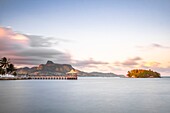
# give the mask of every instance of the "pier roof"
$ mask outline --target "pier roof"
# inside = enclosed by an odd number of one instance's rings
[[[78,72],[74,69],[73,69],[69,72],[66,73],[69,74],[74,74]]]

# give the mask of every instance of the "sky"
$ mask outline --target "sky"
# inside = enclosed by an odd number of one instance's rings
[[[22,67],[26,66],[30,67],[46,63],[47,60],[51,60],[56,63],[66,64],[70,64],[75,68],[84,71],[90,72],[94,71],[105,72],[109,72],[126,75],[128,70],[136,69],[151,69],[158,72],[162,75],[170,75],[170,7],[170,0],[0,0],[0,57],[7,57],[14,63],[16,67]]]

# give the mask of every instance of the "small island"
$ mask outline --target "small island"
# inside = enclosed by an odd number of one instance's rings
[[[160,73],[152,71],[153,70],[136,69],[132,69],[134,70],[128,71],[127,77],[134,78],[160,78],[160,76],[161,78]]]

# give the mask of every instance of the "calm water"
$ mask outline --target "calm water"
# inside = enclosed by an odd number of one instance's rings
[[[40,80],[6,81],[0,81],[0,113],[170,113],[170,78],[150,79],[140,79],[118,78],[79,78],[79,80]]]

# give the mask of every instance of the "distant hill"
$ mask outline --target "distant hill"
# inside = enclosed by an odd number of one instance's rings
[[[95,72],[89,72],[91,73],[83,72],[79,72],[78,75],[84,77],[120,77],[124,78],[126,76],[122,75],[118,75],[113,73],[109,73]]]
[[[20,75],[28,75],[26,74],[31,75],[64,75],[72,69],[74,69],[70,64],[60,64],[54,63],[51,61],[47,61],[47,63],[45,64],[40,64],[39,66],[30,68],[28,67],[21,68],[17,69],[17,73]],[[78,76],[87,77],[124,77],[124,75],[119,75],[112,73],[107,73],[95,72],[87,73],[89,72],[84,72],[76,69],[74,70],[77,70],[78,74]]]

